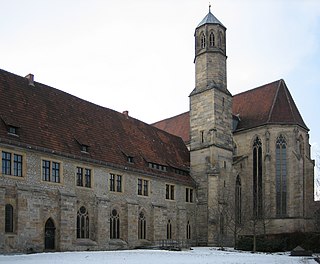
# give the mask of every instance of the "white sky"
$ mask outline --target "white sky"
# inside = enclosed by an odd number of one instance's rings
[[[194,87],[194,30],[197,25],[208,12],[208,0],[202,0],[27,0],[0,0],[0,68],[22,76],[33,73],[36,81],[49,85],[100,105],[119,111],[129,110],[130,115],[147,123],[151,123],[189,110],[189,100],[188,96]],[[212,13],[227,27],[228,83],[229,91],[234,94],[283,78],[287,85],[310,131],[310,143],[320,152],[319,90],[320,78],[320,0],[212,0]]]

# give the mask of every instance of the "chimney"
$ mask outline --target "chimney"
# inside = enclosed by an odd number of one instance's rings
[[[129,111],[125,110],[127,111],[123,111],[122,113],[127,119],[129,116]]]
[[[34,75],[30,73],[31,74],[26,75],[25,78],[29,81],[29,85],[31,86],[35,86],[34,83]]]

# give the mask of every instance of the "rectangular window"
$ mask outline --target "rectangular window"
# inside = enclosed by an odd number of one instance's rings
[[[147,180],[143,180],[143,194],[144,196],[148,196],[148,190],[149,182]]]
[[[193,189],[191,188],[186,188],[186,202],[194,203],[193,202]]]
[[[85,187],[90,188],[91,188],[91,169],[87,169],[86,167],[85,172]]]
[[[174,192],[174,187],[175,187],[174,185],[166,184],[166,199],[173,200],[174,200],[175,195]]]
[[[139,177],[138,182],[138,195],[147,196],[148,196],[149,182],[148,180],[140,179]]]
[[[138,195],[142,195],[142,179],[138,179]]]
[[[117,192],[122,192],[122,176],[121,175],[117,175]]]
[[[77,167],[77,174],[76,178],[77,182],[77,186],[91,188],[91,184],[92,178],[91,180],[92,176],[91,169],[87,168]]]
[[[14,154],[14,176],[17,176],[22,177],[22,155]]]
[[[2,173],[7,175],[11,175],[11,162],[12,164],[11,157],[11,153],[5,152],[3,150],[2,155]]]
[[[77,167],[77,186],[83,186],[83,168],[79,167]]]
[[[47,181],[51,182],[60,183],[60,163],[47,160],[43,160],[42,163],[42,177],[43,181]]]
[[[60,182],[60,164],[56,162],[52,162],[52,181],[58,183]]]
[[[110,174],[110,191],[115,191],[115,175],[114,174]]]
[[[122,176],[120,175],[116,175],[111,173],[110,176],[110,191],[115,192],[122,192]]]

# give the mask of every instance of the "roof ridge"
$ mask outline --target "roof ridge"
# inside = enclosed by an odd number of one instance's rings
[[[280,79],[277,87],[277,90],[274,96],[272,105],[269,112],[267,121],[265,122],[268,123],[269,123],[271,118],[271,116],[273,112],[276,101],[277,101],[280,88],[282,81],[282,79]]]
[[[241,92],[233,95],[233,97],[247,93],[250,93],[255,90],[260,89],[266,86],[268,86],[275,83],[282,81],[284,80],[282,79],[278,79],[280,80],[273,81],[269,83],[261,85],[257,87]]]
[[[291,101],[288,95],[288,90],[284,82],[284,90],[286,97],[287,100],[289,105],[291,114],[295,123],[298,123],[297,119],[296,118],[296,117],[293,112],[293,108],[291,102]],[[299,110],[298,111],[299,113]]]
[[[153,126],[154,125],[161,122],[166,121],[171,119],[176,118],[180,116],[184,115],[190,112],[191,111],[187,111],[180,114],[177,114],[177,115],[166,118],[150,124],[151,125]]]

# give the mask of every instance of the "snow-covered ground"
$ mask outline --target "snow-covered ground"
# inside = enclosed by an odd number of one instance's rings
[[[215,263],[250,264],[256,263],[261,264],[267,264],[276,263],[280,264],[295,263],[315,263],[317,262],[310,257],[290,257],[288,253],[271,254],[240,252],[226,250],[226,251],[217,250],[216,248],[193,248],[193,250],[175,252],[171,251],[151,250],[138,250],[116,251],[94,252],[75,252],[53,253],[45,253],[25,255],[0,255],[0,263],[3,264],[50,264],[87,264],[91,263],[98,264],[152,264],[211,264]]]

